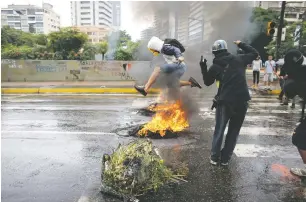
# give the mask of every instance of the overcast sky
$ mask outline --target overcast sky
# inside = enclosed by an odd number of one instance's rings
[[[53,5],[54,7],[55,12],[57,12],[61,17],[61,26],[71,26],[70,1],[68,0],[43,0],[1,0],[1,8],[5,8],[6,7],[10,4],[31,4],[41,6],[43,1],[44,2],[49,3]],[[122,13],[121,18],[121,29],[125,30],[132,36],[133,40],[138,39],[140,36],[140,31],[146,28],[148,25],[145,24],[133,23],[133,13],[131,12],[130,3],[127,1],[121,1],[121,9]]]

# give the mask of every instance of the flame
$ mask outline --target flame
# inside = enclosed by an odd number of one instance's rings
[[[137,133],[142,136],[146,136],[149,132],[158,133],[162,136],[165,136],[166,132],[166,131],[177,132],[183,131],[185,128],[189,127],[189,123],[188,122],[186,113],[183,109],[182,105],[180,101],[176,101],[175,103],[169,103],[161,104],[153,106],[150,106],[150,110],[155,111],[156,111],[156,113],[153,117],[151,121],[144,125],[144,127]]]

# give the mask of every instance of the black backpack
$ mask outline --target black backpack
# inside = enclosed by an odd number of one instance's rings
[[[169,44],[176,47],[180,49],[181,53],[184,53],[185,52],[185,48],[184,47],[178,40],[174,39],[173,39],[168,38],[164,40],[164,44]]]

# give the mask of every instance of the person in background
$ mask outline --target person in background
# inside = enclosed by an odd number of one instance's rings
[[[265,63],[265,73],[264,80],[265,84],[263,84],[269,88],[267,89],[271,89],[271,82],[273,82],[273,75],[275,71],[275,66],[276,64],[274,60],[271,60],[274,58],[271,56],[272,55],[268,56],[268,60]],[[268,87],[267,85],[268,83]]]
[[[259,83],[260,73],[260,71],[262,67],[262,59],[261,61],[260,56],[258,56],[255,61],[254,59],[252,63],[253,75],[253,86],[251,87],[256,88],[257,88]]]
[[[289,103],[289,99],[285,94],[284,91],[283,86],[284,88],[285,82],[288,78],[288,76],[284,69],[285,68],[281,68],[280,72],[279,79],[281,90],[281,91],[278,98],[282,103],[282,105],[288,105]],[[293,109],[295,108],[295,104],[296,98],[297,97],[292,98],[292,103],[291,108]],[[283,96],[285,95],[285,99],[283,99]]]

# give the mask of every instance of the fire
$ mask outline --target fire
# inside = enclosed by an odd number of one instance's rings
[[[154,106],[149,109],[156,112],[151,121],[144,125],[144,127],[137,133],[140,135],[145,136],[149,133],[148,132],[158,133],[162,136],[165,136],[167,130],[168,131],[175,132],[179,132],[190,126],[189,125],[186,113],[183,109],[181,104],[179,100],[174,103],[167,103]]]

